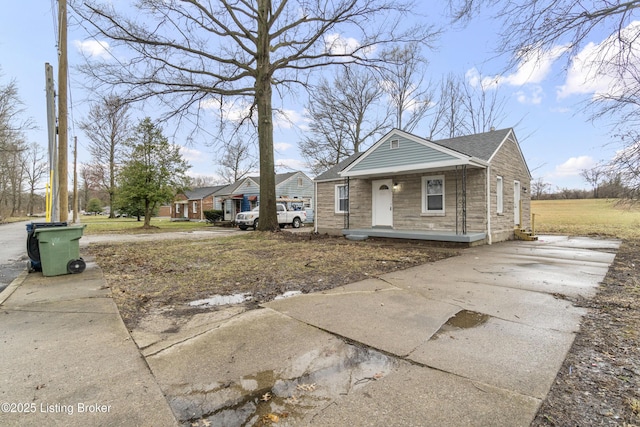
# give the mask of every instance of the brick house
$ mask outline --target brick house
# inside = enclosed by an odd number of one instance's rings
[[[316,198],[316,231],[322,233],[459,242],[471,245],[496,242],[521,237],[530,226],[530,185],[531,175],[513,130],[509,128],[449,139],[431,141],[397,129],[392,130],[366,151],[352,156],[315,178]]]
[[[224,185],[217,186],[196,188],[177,194],[173,202],[169,207],[169,215],[172,220],[206,221],[203,211],[215,209],[215,199],[214,194],[225,187]]]

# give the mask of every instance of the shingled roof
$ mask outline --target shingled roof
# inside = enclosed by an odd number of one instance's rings
[[[221,189],[225,187],[225,185],[220,185],[216,186],[204,187],[190,189],[184,192],[185,196],[190,200],[197,200],[202,199],[213,194]]]
[[[318,181],[333,180],[343,178],[339,175],[339,171],[340,172],[360,157],[365,152],[358,152],[343,160],[328,170],[318,176],[313,180]]]
[[[497,130],[476,134],[440,140],[432,141],[434,143],[466,155],[472,156],[488,162],[504,140],[512,130],[510,127],[505,129]]]

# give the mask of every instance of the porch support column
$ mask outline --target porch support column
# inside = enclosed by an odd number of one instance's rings
[[[350,199],[351,195],[350,188],[350,177],[347,176],[346,180],[347,198],[347,202],[346,211],[344,215],[344,229],[349,229],[350,227],[350,217],[349,219],[350,211]]]
[[[467,166],[463,164],[462,169],[462,234],[467,235]]]

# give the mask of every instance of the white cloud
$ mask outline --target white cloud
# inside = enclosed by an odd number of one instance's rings
[[[274,145],[274,149],[277,151],[285,151],[292,147],[292,144],[281,142],[279,143],[275,143]]]
[[[180,153],[184,159],[190,163],[200,163],[209,159],[209,157],[199,150],[182,146],[179,146]]]
[[[225,120],[233,122],[239,122],[248,117],[252,113],[251,108],[252,104],[245,99],[236,97],[234,98],[225,98],[223,102],[218,99],[211,98],[200,102],[200,107],[206,110],[211,110],[215,115],[220,116]]]
[[[306,170],[308,166],[303,160],[297,159],[277,159],[275,162],[275,166],[278,171],[295,171],[302,170],[302,171]]]
[[[478,70],[474,68],[468,70],[465,76],[470,84],[474,87],[481,85],[485,90],[505,84],[513,86],[523,86],[527,84],[539,84],[545,80],[551,71],[552,65],[561,55],[567,51],[567,46],[562,46],[557,46],[547,51],[533,48],[521,54],[515,72],[505,75],[486,76],[482,77]]]
[[[78,40],[74,40],[73,43],[77,50],[85,56],[106,59],[111,56],[109,51],[110,47],[109,43],[105,41],[90,40],[82,41]]]
[[[620,67],[616,66],[616,57],[624,49],[630,52],[629,58],[637,58],[638,52],[638,44],[636,40],[640,32],[640,21],[633,21],[619,33],[614,34],[598,44],[592,43],[587,44],[580,52],[571,59],[571,64],[567,72],[565,84],[559,87],[557,93],[558,100],[574,95],[594,94],[594,98],[604,95],[621,95],[631,83],[637,86],[637,79],[625,68],[621,76]],[[605,64],[611,64],[608,68]]]
[[[527,90],[523,89],[515,93],[517,99],[519,103],[524,104],[530,104],[537,105],[541,104],[543,97],[543,91],[542,87],[538,85],[535,85]]]
[[[356,51],[360,47],[360,43],[356,39],[352,38],[343,38],[340,34],[336,33],[332,33],[327,35],[324,40],[325,47],[325,51],[335,55],[347,55],[351,54]]]
[[[292,128],[304,120],[301,114],[294,110],[284,109],[274,109],[274,126],[280,129],[288,129]]]
[[[577,157],[572,157],[563,163],[556,166],[555,171],[551,174],[555,177],[560,177],[575,176],[579,175],[581,170],[585,169],[589,169],[595,166],[596,164],[595,160],[589,156],[581,156]]]

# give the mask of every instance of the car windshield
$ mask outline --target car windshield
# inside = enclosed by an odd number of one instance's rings
[[[259,211],[259,206],[257,206],[253,208],[252,211]]]

